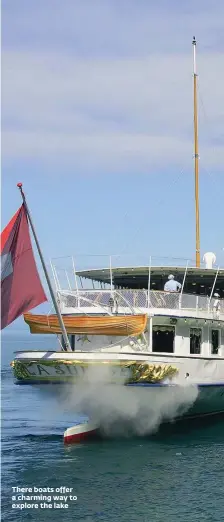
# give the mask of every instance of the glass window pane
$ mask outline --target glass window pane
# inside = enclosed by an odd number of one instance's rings
[[[173,353],[174,351],[175,329],[175,327],[166,325],[154,325],[153,328],[153,352],[158,352]]]
[[[218,354],[219,346],[219,330],[217,330],[213,329],[212,331],[211,329],[211,353],[214,354]]]
[[[201,328],[190,328],[190,353],[193,354],[200,354],[201,352],[201,346],[202,332]]]

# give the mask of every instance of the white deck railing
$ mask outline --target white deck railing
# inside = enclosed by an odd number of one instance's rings
[[[158,291],[136,290],[128,289],[126,290],[114,290],[110,291],[106,290],[98,290],[62,291],[58,292],[60,302],[62,311],[66,313],[66,309],[74,309],[74,313],[81,309],[92,309],[93,313],[101,310],[102,313],[136,313],[145,312],[150,309],[184,311],[189,312],[193,312],[196,316],[203,312],[217,316],[224,316],[224,299],[219,300],[212,298],[190,294],[169,293]]]

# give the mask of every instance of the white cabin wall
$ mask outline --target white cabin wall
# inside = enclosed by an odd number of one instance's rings
[[[186,322],[178,321],[176,325],[176,330],[175,345],[174,350],[175,354],[182,355],[188,355],[190,351],[189,327],[190,326],[184,323]]]
[[[186,322],[178,318],[176,325],[172,325],[170,321],[170,317],[164,316],[154,316],[153,319],[153,326],[160,325],[167,325],[174,326],[175,330],[174,351],[175,354],[182,355],[189,355],[190,351],[190,341],[189,337],[190,325],[185,323]]]
[[[212,348],[211,341],[211,332],[212,327],[215,328],[215,326],[208,325],[208,323],[204,323],[204,321],[198,324],[198,319],[193,320],[185,322],[185,320],[178,318],[175,327],[175,332],[174,353],[177,355],[190,355],[190,328],[193,327],[197,328],[201,328],[202,332],[201,356],[208,357],[211,355]],[[157,325],[161,325],[170,324],[170,318],[161,316],[153,316],[153,326]],[[220,356],[224,356],[224,329],[221,327],[221,341],[219,353]]]
[[[202,322],[198,324],[198,319],[193,320],[185,322],[185,320],[177,317],[177,324],[173,325],[175,329],[174,352],[175,355],[190,356],[190,327],[198,327],[202,329],[202,339],[201,356],[208,357],[211,355],[211,329],[217,326]],[[129,346],[131,350],[131,339],[126,339],[123,337],[91,335],[87,336],[79,335],[75,335],[75,350],[88,351],[97,350],[111,346],[112,347],[116,342],[118,345]],[[152,316],[152,326],[161,325],[171,325],[170,316]],[[219,355],[224,357],[224,328],[220,325],[216,327],[220,330],[220,346]],[[146,350],[151,351],[152,347],[150,344],[150,317],[148,320],[146,338],[148,346]]]
[[[153,316],[153,326],[162,325],[171,325],[170,322],[170,317],[168,316]]]
[[[176,327],[175,352],[175,354],[182,355],[190,355],[190,328],[192,327],[201,328],[202,332],[201,356],[208,357],[211,355],[212,348],[211,339],[211,326],[208,326],[208,324],[197,324],[192,321],[191,323],[186,323],[180,320],[178,320]],[[224,332],[221,333],[221,338],[220,355],[223,355],[224,351]]]
[[[220,352],[220,356],[223,356],[224,358],[224,328],[221,328],[221,339]]]
[[[212,346],[210,340],[210,326],[206,324],[202,327],[202,340],[201,355],[205,356],[203,357],[207,357],[212,354],[211,353]]]
[[[208,328],[201,325],[197,325],[195,322],[190,323],[186,323],[182,320],[178,320],[176,327],[175,350],[175,354],[180,355],[190,355],[190,327],[196,327],[201,328],[202,332],[202,336],[201,355],[205,356],[209,355],[209,349],[210,351],[209,343]]]
[[[76,335],[75,344],[75,349],[78,350],[85,351],[89,351],[96,350],[112,346],[116,343],[120,344],[124,341],[124,337],[117,336],[93,335],[83,335],[79,334],[81,335]]]

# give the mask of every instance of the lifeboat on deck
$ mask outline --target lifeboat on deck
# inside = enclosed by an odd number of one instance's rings
[[[147,323],[147,314],[137,314],[135,315],[95,316],[63,316],[63,321],[68,334],[106,335],[111,336],[134,336],[142,334],[145,331]],[[29,326],[31,334],[60,334],[61,330],[57,315],[46,315],[24,314],[24,320]]]

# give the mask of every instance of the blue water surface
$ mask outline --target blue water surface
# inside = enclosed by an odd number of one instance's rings
[[[63,443],[63,433],[65,429],[81,419],[68,408],[63,397],[54,386],[15,386],[9,363],[12,358],[13,350],[27,348],[55,349],[55,341],[46,337],[32,338],[20,334],[3,336],[2,342],[2,520],[9,522],[43,521],[64,522],[76,521],[95,522],[150,522],[221,522],[224,518],[224,420],[220,418],[191,423],[187,422],[160,430],[154,437],[140,438],[101,440],[66,447]],[[78,500],[69,501],[69,508],[24,509],[23,511],[12,508],[12,487],[21,487],[58,488],[62,486],[73,489],[72,493]]]

